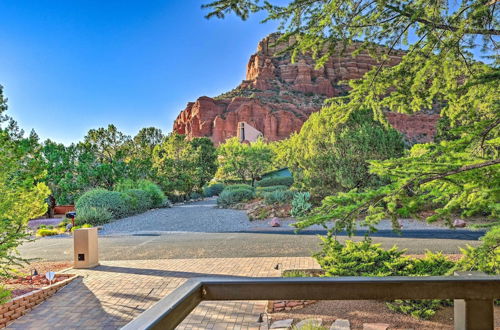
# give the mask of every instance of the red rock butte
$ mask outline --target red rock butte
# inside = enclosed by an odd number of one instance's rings
[[[346,94],[350,88],[342,82],[360,78],[374,66],[378,65],[377,61],[364,51],[353,57],[354,46],[349,46],[342,56],[332,56],[321,69],[315,69],[313,57],[305,55],[298,55],[293,64],[289,54],[279,55],[288,45],[282,43],[276,44],[277,34],[272,34],[259,42],[257,52],[251,56],[247,65],[246,78],[241,84],[231,91],[215,97],[202,96],[194,102],[189,102],[175,120],[173,130],[189,137],[209,137],[217,145],[232,137],[237,136],[238,122],[246,122],[261,132],[266,140],[273,141],[287,138],[294,132],[299,131],[303,124],[310,114],[320,109],[325,99]],[[412,142],[430,142],[436,133],[436,125],[439,115],[422,113],[410,115],[395,113],[387,113],[387,118],[394,128],[400,131]],[[398,65],[404,52],[394,52],[385,65]]]

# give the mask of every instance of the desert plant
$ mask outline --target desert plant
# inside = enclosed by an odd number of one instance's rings
[[[276,204],[284,204],[290,202],[294,197],[295,192],[288,190],[274,190],[276,191],[268,192],[263,194],[265,203],[269,205]]]
[[[310,193],[308,192],[297,192],[294,196],[292,202],[292,204],[291,215],[295,217],[300,217],[305,215],[309,212],[313,205],[309,202],[310,198]]]
[[[110,221],[113,217],[112,213],[105,208],[101,207],[93,207],[82,207],[78,209],[77,215],[75,219],[75,225],[81,225],[87,223],[95,226],[104,224]]]
[[[217,200],[217,204],[220,206],[225,207],[229,206],[249,200],[255,197],[255,191],[248,189],[241,189],[227,190],[225,189],[220,195]]]
[[[283,185],[288,187],[292,186],[294,181],[292,177],[273,177],[269,178],[266,178],[259,181],[256,184],[257,187],[263,187],[276,186]]]
[[[123,193],[114,191],[110,191],[103,189],[94,189],[86,192],[77,200],[76,205],[77,214],[84,208],[94,207],[97,208],[103,208],[107,210],[112,214],[113,218],[121,218],[130,214],[130,207],[129,207],[127,195]]]

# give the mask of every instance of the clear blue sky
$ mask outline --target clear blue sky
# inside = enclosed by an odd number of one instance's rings
[[[255,52],[257,42],[276,28],[275,24],[259,24],[260,17],[253,17],[245,23],[233,16],[220,20],[203,18],[207,11],[200,9],[203,0],[1,0],[0,5],[0,81],[9,100],[9,113],[27,131],[34,129],[42,139],[50,138],[59,142],[68,143],[81,140],[89,129],[114,124],[125,133],[133,135],[142,127],[155,126],[169,133],[174,119],[187,103],[203,95],[214,96],[234,88],[244,77],[248,57]]]

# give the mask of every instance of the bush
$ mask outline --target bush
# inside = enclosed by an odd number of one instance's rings
[[[9,301],[11,297],[11,291],[0,285],[0,305]]]
[[[263,195],[265,203],[269,205],[276,204],[284,204],[290,202],[294,197],[295,192],[287,190],[275,190],[275,191],[264,193]]]
[[[129,197],[128,201],[130,213],[140,213],[150,209],[153,205],[150,195],[147,191],[140,189],[128,189],[123,192]]]
[[[400,250],[396,247],[386,250],[380,247],[380,244],[373,244],[367,239],[360,242],[346,241],[344,246],[332,238],[323,238],[323,250],[314,256],[325,271],[327,276],[438,276],[450,273],[454,266],[453,262],[447,259],[441,254],[426,253],[425,257],[421,259],[416,259],[403,256],[404,250]],[[419,318],[428,319],[434,315],[436,310],[447,301],[435,300],[397,300],[386,303],[391,310]]]
[[[54,229],[42,228],[37,230],[36,235],[38,237],[42,237],[58,235],[64,233],[59,229]]]
[[[263,187],[276,186],[283,185],[289,187],[293,185],[294,181],[292,177],[273,177],[269,178],[263,179],[257,182],[256,185],[258,187]]]
[[[265,193],[272,192],[279,190],[288,190],[288,187],[283,185],[278,185],[280,186],[259,187],[256,188],[256,193],[258,197],[264,197]]]
[[[236,184],[234,185],[229,185],[225,187],[223,191],[228,191],[239,190],[243,189],[244,190],[248,190],[255,191],[255,188],[249,185],[245,184]]]
[[[191,198],[189,199],[195,200],[199,199],[203,197],[203,195],[197,192],[192,192],[194,193],[191,193],[189,197]]]
[[[217,183],[204,187],[203,190],[203,195],[206,197],[218,196],[224,190],[225,186],[225,185],[221,183]]]
[[[86,223],[90,224],[94,226],[101,225],[106,223],[110,221],[113,217],[112,213],[105,208],[101,207],[82,207],[78,209],[78,211],[75,220],[75,225],[82,225]]]
[[[87,223],[84,224],[80,226],[77,225],[71,228],[71,229],[72,234],[75,230],[83,228],[92,228],[93,226]]]
[[[94,189],[86,192],[77,200],[76,205],[77,215],[81,209],[94,207],[95,208],[103,208],[107,210],[111,213],[113,218],[121,218],[126,216],[130,214],[130,208],[128,204],[129,199],[126,194],[120,192],[114,191],[110,191],[103,189]]]
[[[495,226],[481,238],[482,244],[477,247],[473,247],[469,246],[465,249],[460,249],[463,255],[462,259],[458,262],[457,267],[458,270],[475,271],[481,271],[493,275],[500,275],[500,226]]]
[[[309,202],[310,198],[310,193],[308,192],[297,192],[294,196],[292,202],[292,204],[291,215],[295,217],[300,217],[305,215],[309,212],[313,205]]]
[[[216,202],[220,206],[225,207],[249,200],[255,197],[255,194],[253,190],[245,189],[239,189],[229,190],[225,189],[220,195]]]
[[[151,201],[151,207],[157,208],[159,207],[163,207],[164,201],[166,199],[165,195],[161,189],[158,185],[148,180],[143,180],[135,181],[128,179],[120,182],[115,185],[114,190],[121,192],[125,192],[132,189],[134,190],[139,189],[144,191],[148,194]]]

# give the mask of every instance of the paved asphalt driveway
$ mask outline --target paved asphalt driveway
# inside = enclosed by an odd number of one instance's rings
[[[325,234],[324,230],[316,226],[297,235],[289,225],[290,221],[284,221],[281,228],[271,228],[266,221],[248,221],[243,211],[214,208],[215,199],[177,206],[169,209],[152,210],[145,213],[113,222],[104,226],[99,239],[100,256],[102,260],[122,260],[179,258],[254,257],[264,257],[309,256],[320,249],[318,234]],[[419,254],[429,250],[447,253],[458,253],[461,246],[479,244],[477,239],[483,233],[467,230],[455,230],[433,227],[421,222],[405,221],[402,236],[392,232],[386,223],[381,224],[381,229],[372,239],[388,248],[395,244],[402,248],[408,249],[408,253]],[[39,239],[24,244],[19,250],[25,258],[39,258],[43,260],[72,260],[72,240],[69,236]],[[363,231],[360,236],[353,238],[357,240],[362,239]],[[340,240],[347,239],[341,235]]]

